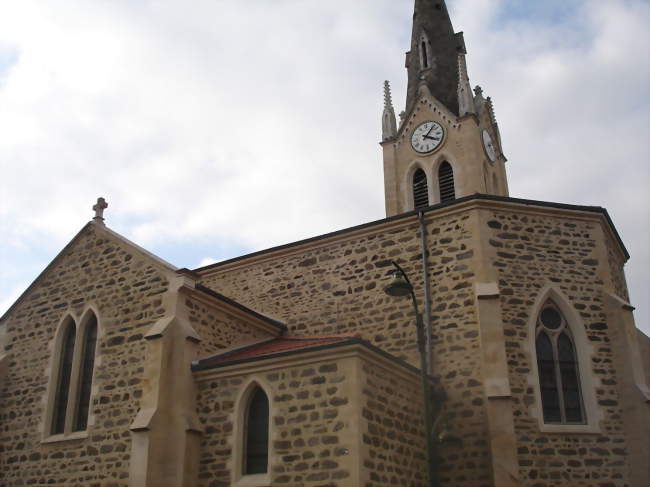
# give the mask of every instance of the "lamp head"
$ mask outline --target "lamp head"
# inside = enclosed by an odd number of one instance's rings
[[[394,297],[402,297],[409,296],[413,292],[413,288],[411,284],[406,280],[402,272],[396,271],[392,272],[393,278],[392,282],[384,287],[384,292],[388,295]]]

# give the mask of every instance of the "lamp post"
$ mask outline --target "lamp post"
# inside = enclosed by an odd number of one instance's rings
[[[417,341],[420,358],[420,370],[424,408],[423,415],[424,413],[425,432],[427,448],[427,458],[429,481],[431,487],[439,487],[440,484],[438,479],[436,470],[437,462],[434,439],[433,440],[432,417],[430,387],[426,364],[426,340],[423,319],[420,313],[413,286],[402,268],[396,262],[392,261],[393,266],[397,269],[393,273],[393,281],[384,288],[384,292],[388,295],[394,297],[402,297],[411,296],[412,302],[416,317],[417,335]]]

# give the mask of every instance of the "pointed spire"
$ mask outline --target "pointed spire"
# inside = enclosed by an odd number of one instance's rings
[[[384,81],[384,109],[382,119],[382,141],[386,141],[391,139],[396,135],[397,131],[396,119],[392,99],[390,85],[389,81]]]
[[[407,54],[408,84],[406,108],[407,114],[411,110],[416,101],[420,76],[424,76],[428,87],[433,96],[445,105],[448,109],[457,114],[459,106],[458,99],[458,53],[466,53],[462,33],[455,34],[444,0],[415,0],[411,49]]]
[[[476,112],[474,105],[474,100],[467,70],[466,58],[465,54],[458,54],[458,65],[459,75],[458,92],[459,114],[461,117],[468,114],[475,114]]]
[[[392,96],[391,92],[390,83],[387,79],[384,83],[384,108],[393,110]]]

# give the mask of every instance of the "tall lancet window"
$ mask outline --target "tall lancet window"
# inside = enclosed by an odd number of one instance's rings
[[[68,406],[74,355],[76,332],[76,327],[73,320],[69,319],[64,325],[63,335],[61,343],[58,368],[56,379],[55,393],[52,419],[51,434],[62,434],[65,430],[66,417]]]
[[[97,334],[97,318],[92,312],[86,323],[83,340],[82,358],[79,381],[79,400],[75,417],[75,431],[85,430],[87,426],[91,392],[92,381],[95,359],[95,354]]]
[[[413,191],[414,209],[418,209],[425,208],[429,206],[429,202],[428,187],[427,178],[425,172],[421,169],[417,169],[413,176]]]
[[[268,472],[268,452],[269,430],[269,403],[267,395],[260,387],[256,387],[251,395],[246,414],[246,425],[244,435],[244,453],[243,458],[244,462],[243,471],[245,475],[264,474]]]
[[[426,41],[423,40],[421,44],[422,60],[422,66],[425,70],[429,67],[428,60],[428,53],[427,48]]]
[[[585,416],[579,377],[578,363],[574,341],[567,321],[557,306],[550,299],[543,307],[537,318],[536,331],[536,352],[544,422],[552,424],[585,424]]]
[[[84,431],[88,428],[92,389],[92,383],[97,346],[98,328],[98,319],[94,312],[88,311],[79,322],[69,316],[64,320],[61,327],[57,333],[56,345],[53,362],[53,370],[56,371],[52,378],[50,393],[51,406],[47,408],[46,412],[49,434],[67,436],[76,432]]]
[[[427,35],[423,32],[421,33],[419,46],[420,62],[421,69],[428,69],[431,64],[429,56],[430,56],[429,41]]]
[[[452,201],[457,198],[456,197],[453,168],[446,160],[439,166],[438,177],[440,196],[440,203]]]

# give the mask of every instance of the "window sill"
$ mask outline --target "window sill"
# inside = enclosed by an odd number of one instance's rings
[[[600,429],[597,425],[579,424],[541,424],[540,427],[540,431],[547,433],[570,434],[600,434]]]
[[[259,475],[247,475],[242,477],[233,483],[233,487],[271,487],[271,474],[261,474]]]
[[[52,435],[45,438],[40,442],[43,444],[47,444],[78,440],[84,439],[88,437],[88,431],[84,430],[85,431],[79,431],[66,434],[62,434]]]

